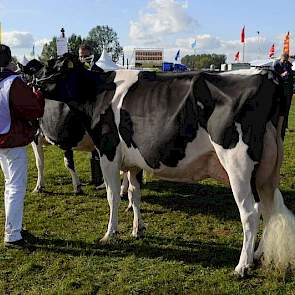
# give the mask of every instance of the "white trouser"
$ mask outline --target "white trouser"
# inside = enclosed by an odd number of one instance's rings
[[[27,154],[26,147],[19,147],[15,148],[0,148],[0,163],[5,179],[5,191],[4,195],[5,211],[5,231],[4,242],[12,242],[18,240],[22,238],[21,233],[24,203],[24,199],[26,191],[27,179]]]

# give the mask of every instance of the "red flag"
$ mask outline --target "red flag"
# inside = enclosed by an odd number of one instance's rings
[[[241,32],[241,43],[245,43],[245,26],[244,26]]]
[[[235,55],[235,61],[239,61],[240,57],[240,52],[238,51]]]
[[[289,56],[290,41],[290,33],[288,32],[285,37],[284,40],[283,53],[287,53]]]
[[[275,45],[273,44],[269,50],[269,57],[272,58],[270,57],[274,56],[275,52]]]

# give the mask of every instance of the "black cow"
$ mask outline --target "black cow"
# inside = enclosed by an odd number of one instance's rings
[[[49,100],[45,100],[45,107],[44,116],[39,121],[39,132],[36,140],[31,144],[34,152],[38,174],[37,183],[34,192],[43,192],[45,187],[44,168],[44,161],[43,144],[54,144],[64,150],[64,164],[71,174],[74,192],[78,194],[83,192],[82,190],[80,181],[75,169],[73,154],[73,149],[81,151],[93,152],[96,148],[79,119],[69,107],[65,103]],[[19,64],[22,73],[27,81],[37,78],[42,72],[44,65],[39,61],[33,58],[27,65],[23,66]],[[99,160],[92,157],[91,161],[92,181],[98,186],[103,184],[99,164]]]
[[[279,175],[283,154],[281,131],[284,118],[279,85],[272,72],[263,70],[246,70],[224,73],[193,72],[181,74],[168,74],[121,70],[104,74],[95,74],[85,70],[74,57],[67,55],[54,61],[52,66],[46,68],[39,83],[46,98],[66,102],[79,116],[100,154],[102,168],[107,189],[107,196],[110,208],[110,218],[107,231],[102,241],[106,242],[117,233],[120,186],[119,169],[127,170],[130,184],[128,194],[133,207],[134,218],[132,235],[136,237],[143,235],[144,225],[140,211],[140,188],[135,176],[139,169],[143,169],[163,179],[191,182],[210,177],[230,183],[239,210],[244,233],[244,240],[239,262],[235,269],[237,275],[244,276],[252,264],[254,257],[259,258],[264,254],[264,263],[274,262],[278,267],[287,267],[289,263],[294,263],[295,251],[295,223],[293,215],[285,206],[279,188]],[[263,237],[255,254],[253,250],[261,212],[265,224]]]

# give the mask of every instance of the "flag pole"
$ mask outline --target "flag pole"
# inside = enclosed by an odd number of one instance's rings
[[[243,43],[242,60],[242,62],[244,62],[245,48],[245,24],[242,29],[241,36],[241,43]]]
[[[258,47],[258,51],[259,55],[261,55],[261,51],[260,40],[260,31],[257,31],[257,37]]]
[[[2,44],[2,25],[0,21],[0,44]]]

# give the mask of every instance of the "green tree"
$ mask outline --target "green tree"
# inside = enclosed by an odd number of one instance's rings
[[[119,43],[117,33],[111,28],[107,26],[97,26],[90,30],[85,40],[80,35],[72,34],[68,39],[68,48],[69,52],[73,53],[78,55],[78,51],[80,44],[84,43],[92,47],[95,56],[95,60],[99,58],[101,54],[104,47],[111,54],[114,61],[117,61],[123,50]],[[53,38],[50,42],[45,44],[41,53],[40,60],[44,62],[51,58],[57,58],[56,41],[57,37],[53,37]]]
[[[42,61],[46,61],[51,58],[56,58],[57,56],[56,41],[57,37],[53,37],[53,39],[48,43],[44,44],[40,59]],[[68,38],[68,48],[69,52],[73,53],[78,55],[78,51],[79,47],[84,41],[81,36],[73,34]]]
[[[107,26],[97,26],[90,30],[86,39],[86,43],[93,48],[93,50],[96,60],[101,54],[104,47],[110,54],[111,54],[114,61],[117,61],[122,53],[123,50],[119,43],[117,34],[111,27]]]
[[[212,53],[214,54],[209,54],[191,55],[187,55],[182,58],[181,62],[186,65],[191,69],[199,69],[197,70],[204,69],[208,69],[213,64],[216,68],[220,68],[222,64],[226,62],[226,55],[222,54],[216,54]]]
[[[42,52],[40,58],[41,61],[44,62],[52,58],[56,58],[57,56],[56,41],[57,37],[53,37],[53,38],[49,43],[45,43],[43,47]]]
[[[74,54],[78,54],[79,47],[85,40],[79,35],[72,34],[68,39],[68,48],[69,52],[73,53]]]

